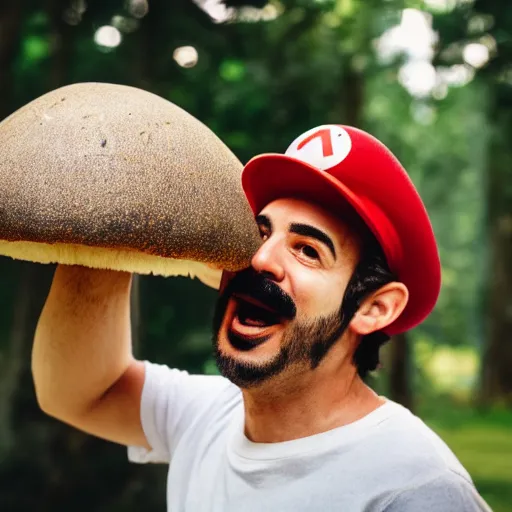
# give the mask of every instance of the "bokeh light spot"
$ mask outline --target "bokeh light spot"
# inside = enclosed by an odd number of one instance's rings
[[[464,61],[468,64],[476,68],[481,68],[488,62],[489,58],[489,49],[484,44],[478,43],[470,43],[464,47],[463,54]]]
[[[179,47],[174,50],[173,55],[174,60],[182,67],[187,68],[192,68],[197,64],[198,60],[198,53],[196,49],[192,46],[182,46],[184,47]]]
[[[95,42],[100,46],[111,48],[117,47],[121,43],[122,37],[120,31],[115,27],[108,25],[107,26],[103,26],[97,29],[95,33],[94,38]]]

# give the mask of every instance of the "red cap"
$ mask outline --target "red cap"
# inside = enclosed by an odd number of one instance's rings
[[[422,200],[406,172],[396,158],[382,143],[364,131],[349,126],[333,125],[322,125],[306,132],[293,141],[285,154],[263,154],[251,159],[244,168],[242,176],[242,185],[254,214],[258,214],[267,204],[278,198],[295,197],[313,201],[334,212],[340,210],[348,201],[373,233],[381,245],[390,268],[409,289],[409,300],[403,313],[384,330],[390,336],[410,329],[423,321],[433,308],[438,298],[441,282],[441,269],[438,251],[431,224]]]

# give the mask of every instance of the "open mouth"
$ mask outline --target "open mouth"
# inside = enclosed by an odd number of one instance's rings
[[[282,323],[284,319],[278,313],[262,303],[248,296],[235,296],[236,305],[229,335],[231,343],[239,350],[248,350],[260,345],[269,339],[273,332],[276,326]]]
[[[245,326],[265,328],[280,323],[282,319],[278,313],[267,306],[252,298],[238,296],[240,297],[236,297],[237,301],[236,315],[240,323]]]

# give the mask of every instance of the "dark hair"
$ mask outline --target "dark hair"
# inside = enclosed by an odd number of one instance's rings
[[[367,232],[362,240],[361,258],[347,286],[342,305],[345,325],[347,325],[366,297],[386,284],[397,280],[397,276],[390,270],[383,251],[373,234]],[[379,330],[363,337],[354,354],[353,359],[359,375],[363,378],[371,371],[375,370],[379,364],[379,348],[389,340],[389,336]]]

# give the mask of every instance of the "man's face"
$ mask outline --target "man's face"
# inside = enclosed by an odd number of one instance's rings
[[[341,305],[345,289],[360,257],[358,245],[347,225],[315,204],[295,199],[279,199],[266,206],[257,218],[263,243],[253,258],[251,267],[235,275],[219,297],[214,324],[214,344],[218,366],[222,374],[241,387],[253,387],[277,375],[293,375],[314,369],[343,331]]]

